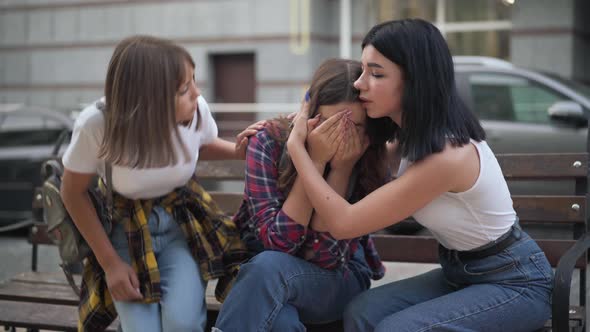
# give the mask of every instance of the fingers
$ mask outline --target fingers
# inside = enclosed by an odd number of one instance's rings
[[[309,116],[309,104],[307,101],[303,101],[298,116],[307,119]]]
[[[241,142],[244,137],[248,137],[254,135],[265,127],[267,122],[266,120],[262,120],[250,125],[236,136],[236,142]]]
[[[361,138],[359,134],[355,128],[354,128],[352,123],[349,131],[350,131],[350,139],[351,145],[350,143],[350,148],[352,151],[356,151],[360,150],[362,144],[361,143]]]
[[[338,130],[341,129],[341,121],[346,112],[339,112],[333,115],[326,120],[317,127],[317,134],[327,134],[330,139],[334,139],[338,134]]]
[[[267,120],[261,120],[249,126],[259,130],[265,127],[267,123]]]
[[[131,267],[125,263],[117,263],[115,268],[107,272],[107,285],[113,299],[117,301],[130,301],[141,300],[143,297],[139,289],[140,286],[139,281],[135,272]]]
[[[243,139],[256,134],[259,130],[260,129],[246,129],[240,133],[236,136],[236,142],[240,142]]]
[[[308,120],[308,131],[310,132],[315,129],[318,125],[320,121],[320,119],[319,114],[313,118]]]
[[[344,139],[346,136],[346,129],[348,125],[348,121],[349,121],[345,115],[343,115],[338,123],[332,127],[328,134],[328,139],[331,140]]]
[[[135,300],[139,300],[143,298],[139,288],[140,286],[139,281],[136,274],[134,270],[130,269],[129,270],[129,278],[131,289],[130,299]]]
[[[238,141],[236,141],[235,150],[239,152],[239,153],[244,152],[245,152],[247,144],[248,144],[248,139],[247,137],[243,137]]]

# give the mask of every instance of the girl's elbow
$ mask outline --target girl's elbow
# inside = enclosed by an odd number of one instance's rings
[[[337,240],[344,240],[349,238],[348,230],[340,224],[335,224],[330,230],[330,234]]]
[[[282,243],[279,241],[275,241],[271,239],[267,239],[269,240],[263,241],[263,245],[266,250],[269,250],[282,252],[291,255],[295,255],[297,252],[298,246],[294,244],[288,242]]]

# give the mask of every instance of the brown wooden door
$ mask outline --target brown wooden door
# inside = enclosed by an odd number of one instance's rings
[[[220,54],[212,56],[214,73],[214,102],[219,103],[256,103],[256,97],[255,57],[253,53],[245,54]],[[224,113],[222,114],[214,114],[219,130],[219,137],[232,138],[256,119],[256,114],[252,113]]]

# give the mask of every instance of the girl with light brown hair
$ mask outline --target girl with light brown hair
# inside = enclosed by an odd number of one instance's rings
[[[83,277],[79,330],[102,330],[112,322],[118,313],[123,331],[203,331],[206,320],[205,290],[207,279],[220,278],[216,294],[222,299],[239,264],[245,257],[245,251],[234,223],[220,211],[193,178],[197,159],[244,159],[248,136],[261,129],[262,123],[254,124],[238,135],[236,144],[217,138],[217,127],[206,102],[201,95],[194,78],[195,65],[189,53],[183,48],[167,40],[146,36],[134,36],[119,42],[113,54],[107,72],[104,98],[85,109],[76,121],[71,143],[63,157],[65,170],[61,190],[63,201],[74,222],[94,253],[86,261]],[[95,175],[105,179],[105,165],[111,165],[114,196],[113,229],[111,235],[105,232],[87,193]]]
[[[346,304],[355,296],[369,288],[371,279],[377,280],[383,276],[384,269],[370,236],[337,239],[320,227],[318,218],[305,191],[299,174],[286,151],[286,143],[292,129],[287,119],[269,120],[265,128],[252,137],[247,150],[244,200],[234,220],[249,251],[254,257],[242,266],[234,286],[219,314],[214,331],[232,332],[237,331],[305,331],[305,324],[324,323],[340,320]],[[341,198],[351,202],[357,201],[385,183],[388,177],[385,163],[387,132],[393,124],[390,119],[369,119],[361,105],[358,92],[352,85],[362,72],[359,61],[340,59],[330,59],[323,62],[314,73],[308,93],[310,108],[310,130],[305,149],[313,156],[315,168],[338,194]],[[334,115],[345,114],[347,120],[337,131],[333,125]]]

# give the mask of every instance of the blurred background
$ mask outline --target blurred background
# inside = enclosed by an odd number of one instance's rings
[[[116,44],[125,37],[136,34],[148,34],[168,38],[186,47],[195,59],[197,83],[217,119],[221,136],[230,138],[252,121],[297,110],[312,73],[323,60],[333,57],[360,59],[362,37],[374,24],[391,19],[422,18],[434,23],[445,36],[454,56],[458,90],[464,101],[481,119],[488,136],[488,142],[496,153],[519,152],[578,152],[587,150],[587,117],[590,112],[590,23],[590,1],[584,0],[0,0],[0,233],[17,229],[27,229],[32,219],[31,205],[35,187],[40,184],[39,164],[49,157],[59,136],[70,130],[76,115],[84,106],[102,96],[107,65]],[[0,281],[19,271],[28,271],[30,248],[20,233],[13,232],[0,238],[0,251],[5,256]],[[52,246],[40,251],[40,269],[56,269],[57,255]],[[539,193],[566,190],[557,186],[539,189]]]
[[[392,19],[419,17],[435,23],[445,36],[454,55],[471,55],[495,57],[526,68],[552,73],[570,79],[590,83],[590,63],[587,59],[590,49],[590,21],[582,19],[590,12],[590,4],[585,0],[26,0],[0,0],[0,103],[21,103],[71,111],[101,96],[107,64],[116,43],[124,37],[135,34],[149,34],[169,38],[187,47],[197,63],[197,80],[209,102],[220,103],[282,103],[297,102],[313,71],[321,61],[329,57],[360,58],[360,40],[370,27],[379,22]]]
[[[458,90],[465,103],[480,117],[487,132],[488,142],[496,153],[519,152],[586,151],[587,116],[590,109],[590,21],[583,19],[590,11],[590,1],[584,0],[0,0],[0,226],[31,218],[30,205],[33,189],[39,182],[39,166],[50,154],[59,135],[70,128],[77,113],[86,105],[102,96],[107,65],[116,44],[125,37],[136,34],[149,34],[171,39],[187,48],[195,59],[197,82],[216,117],[221,136],[230,138],[253,121],[297,110],[312,73],[323,60],[332,57],[360,59],[362,37],[373,25],[386,20],[418,17],[433,22],[445,36],[454,56]]]

